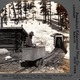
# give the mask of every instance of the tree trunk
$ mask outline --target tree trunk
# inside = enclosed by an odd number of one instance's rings
[[[45,6],[44,17],[44,23],[46,23],[46,4],[45,2]]]
[[[62,30],[62,25],[61,16],[61,12],[60,14],[60,30]]]
[[[51,0],[50,2],[50,26],[51,24]]]
[[[13,8],[14,16],[16,19],[16,15],[15,8],[13,2],[12,1]]]
[[[59,12],[58,15],[58,28],[59,26],[60,21],[59,23],[60,20],[59,17]]]
[[[3,26],[3,17],[1,17],[1,29]]]

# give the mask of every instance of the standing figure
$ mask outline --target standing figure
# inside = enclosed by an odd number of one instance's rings
[[[34,35],[35,34],[31,31],[28,36],[27,38],[26,36],[26,47],[32,47],[33,43],[32,42],[32,38]]]

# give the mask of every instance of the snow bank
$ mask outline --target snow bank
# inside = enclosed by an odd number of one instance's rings
[[[5,54],[10,52],[6,49],[4,48],[3,48],[1,49],[0,50],[0,54]]]

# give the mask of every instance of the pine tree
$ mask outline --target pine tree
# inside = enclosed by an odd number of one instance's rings
[[[2,27],[3,27],[3,23],[5,23],[7,26],[7,21],[8,19],[7,14],[7,10],[6,5],[2,10],[1,8],[0,14],[0,18],[1,22],[0,20],[1,26]]]
[[[18,13],[18,20],[19,22],[22,18],[22,10],[21,1],[17,1],[17,4],[14,6],[16,6],[16,10],[18,11],[17,15]]]
[[[40,5],[43,5],[39,8],[41,8],[41,13],[43,13],[43,22],[46,23],[47,21],[47,16],[48,18],[48,23],[50,23],[51,19],[51,5],[50,1],[48,1],[42,0],[40,3]]]
[[[4,10],[3,19],[5,24],[7,25],[7,18],[8,20],[7,15],[7,8],[5,6]]]
[[[0,11],[0,15],[1,25],[0,26],[3,27],[3,14],[4,10],[3,7]]]
[[[48,15],[47,13],[48,19],[48,23],[51,24],[51,1],[49,0],[47,1],[47,5],[48,13],[47,11]]]
[[[11,7],[11,4],[9,4],[8,7],[9,11],[8,16],[11,20],[11,15],[10,17],[11,13],[11,9],[10,11]]]
[[[34,0],[32,0],[31,5],[30,3],[30,7],[33,11],[32,10],[33,17],[33,21],[35,17],[34,15],[35,13],[34,9],[35,5],[34,4]]]
[[[57,10],[58,18],[59,25],[61,26],[61,31],[64,27],[66,30],[69,28],[69,20],[68,15],[66,10],[62,5],[58,4],[56,10]]]
[[[42,0],[41,3],[42,6],[40,7],[41,11],[42,14],[43,12],[43,22],[46,23],[46,11],[47,13],[46,1],[44,0]]]
[[[25,20],[26,18],[27,14],[26,16],[27,12],[27,8],[28,4],[27,2],[29,1],[25,0],[24,0],[24,4],[23,8],[25,16]]]
[[[12,7],[11,8],[13,11],[14,18],[10,20],[14,20],[15,22],[16,17],[16,13],[15,9],[14,2],[11,3]]]

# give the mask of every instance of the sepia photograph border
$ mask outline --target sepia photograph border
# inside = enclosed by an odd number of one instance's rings
[[[79,46],[80,42],[80,36],[79,32],[80,28],[79,25],[80,27],[79,19],[80,21],[80,0],[50,0],[55,2],[58,3],[59,3],[64,6],[65,9],[67,10],[69,18],[70,24],[70,73],[63,73],[59,74],[61,73],[57,74],[59,73],[55,74],[57,73],[38,74],[0,74],[0,79],[3,80],[80,80],[80,44]],[[4,7],[4,6],[10,2],[15,1],[13,0],[1,0],[0,3],[0,9]]]

